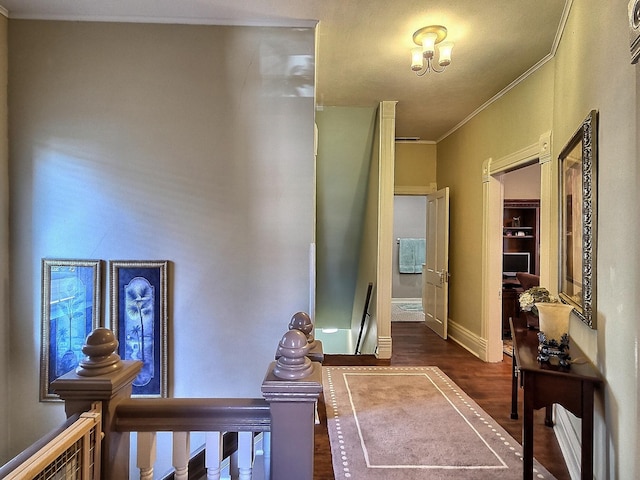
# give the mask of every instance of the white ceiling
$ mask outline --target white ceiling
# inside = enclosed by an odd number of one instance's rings
[[[553,53],[571,0],[249,0],[0,0],[10,18],[214,24],[241,25],[312,26],[319,20],[316,93],[318,106],[372,106],[383,100],[398,100],[396,131],[398,136],[419,137],[424,140],[438,140],[454,129],[484,104]],[[455,43],[452,63],[444,73],[417,77],[410,69],[410,51],[413,31],[430,24],[443,24],[449,29],[449,39]]]

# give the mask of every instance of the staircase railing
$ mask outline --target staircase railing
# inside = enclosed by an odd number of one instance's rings
[[[170,398],[131,398],[132,383],[142,367],[141,362],[121,360],[115,352],[117,343],[111,331],[103,328],[96,329],[87,338],[83,351],[86,357],[77,369],[55,380],[51,386],[64,402],[68,418],[89,411],[93,405],[102,412],[96,449],[98,470],[87,476],[59,477],[64,478],[119,480],[129,478],[130,433],[137,432],[137,465],[141,479],[153,479],[156,460],[156,432],[172,432],[173,441],[172,460],[175,480],[187,479],[191,432],[205,432],[206,443],[205,460],[207,479],[220,479],[222,472],[222,445],[224,432],[237,432],[238,441],[235,474],[241,480],[255,479],[254,473],[260,472],[261,478],[279,480],[313,480],[313,439],[316,402],[322,390],[320,363],[308,359],[309,353],[316,360],[322,360],[321,347],[311,336],[308,316],[300,311],[293,318],[277,349],[276,360],[269,365],[262,386],[263,398],[242,399]],[[261,441],[264,464],[254,469],[254,435],[262,433]],[[14,478],[36,478],[18,476]]]
[[[34,479],[72,479],[76,478],[89,479],[99,478],[100,466],[100,432],[101,422],[100,405],[96,404],[91,411],[70,417],[63,425],[48,434],[0,469],[0,478],[7,480]]]
[[[174,476],[176,480],[186,479],[188,475],[188,465],[190,457],[191,432],[206,432],[206,465],[209,479],[219,479],[222,473],[223,460],[222,441],[224,432],[238,432],[238,454],[237,467],[240,479],[251,478],[255,454],[253,447],[254,434],[259,432],[268,433],[271,428],[271,421],[269,405],[264,399],[228,399],[172,398],[170,399],[130,399],[122,401],[116,409],[116,431],[121,432],[137,432],[137,466],[140,470],[140,479],[153,478],[153,469],[156,459],[156,432],[172,432],[172,464],[175,471]],[[269,466],[262,465],[261,471]]]

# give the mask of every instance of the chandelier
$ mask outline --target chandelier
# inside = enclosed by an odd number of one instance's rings
[[[452,42],[444,42],[447,35],[447,30],[444,26],[438,25],[432,25],[421,28],[413,34],[413,40],[415,44],[420,45],[411,50],[412,57],[411,68],[418,76],[422,76],[431,71],[438,73],[442,73],[451,62],[451,53],[454,46]],[[435,56],[436,44],[438,47],[438,61],[435,60]]]

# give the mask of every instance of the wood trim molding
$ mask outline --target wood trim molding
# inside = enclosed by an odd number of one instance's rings
[[[393,219],[394,185],[396,101],[384,101],[380,103],[379,116],[380,127],[379,160],[378,230],[377,247],[376,311],[377,335],[377,343],[376,354],[378,358],[385,359],[391,358],[392,349],[391,334],[391,316],[393,244]]]
[[[483,203],[482,264],[482,302],[481,309],[482,337],[486,342],[486,349],[481,359],[490,362],[502,361],[502,350],[501,327],[497,319],[501,319],[501,269],[500,262],[502,247],[501,229],[502,215],[499,207],[503,200],[502,174],[533,162],[537,160],[540,165],[541,184],[540,201],[540,222],[550,227],[540,230],[540,250],[549,253],[541,257],[540,276],[542,285],[555,285],[553,281],[558,275],[552,267],[551,259],[556,258],[552,240],[557,232],[552,221],[557,215],[552,214],[556,204],[553,183],[555,163],[551,159],[552,145],[552,131],[542,132],[537,143],[529,145],[496,160],[489,158],[483,162],[482,169]]]
[[[482,359],[486,357],[487,343],[485,339],[453,321],[449,318],[447,323],[448,327],[447,332],[448,338],[460,345],[463,348],[471,353],[475,356]]]
[[[581,434],[577,431],[566,410],[562,407],[556,404],[553,408],[555,419],[554,431],[567,466],[571,478],[580,478],[581,464]]]
[[[437,192],[437,183],[431,183],[430,185],[420,186],[394,186],[394,195],[414,195],[418,196],[423,195],[428,195]]]

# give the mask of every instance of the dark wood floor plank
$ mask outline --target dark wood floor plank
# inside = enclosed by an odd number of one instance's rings
[[[392,322],[393,353],[391,360],[381,361],[370,355],[325,355],[325,365],[368,365],[437,366],[459,386],[510,434],[516,441],[521,442],[522,436],[522,421],[510,419],[511,399],[511,358],[505,355],[502,362],[488,363],[482,361],[451,340],[443,340],[437,336],[422,323],[412,322]],[[544,409],[536,411],[534,435],[534,456],[559,480],[571,480],[552,428],[544,426]],[[321,396],[318,407],[320,419],[320,424],[316,426],[315,436],[314,480],[334,480],[327,426],[324,400]],[[519,391],[519,412],[522,419],[522,392]]]

